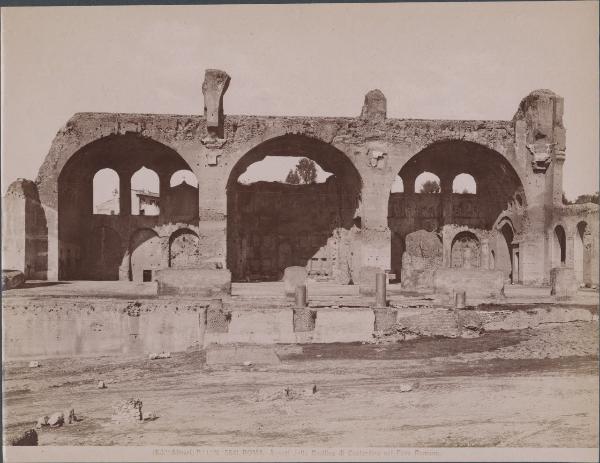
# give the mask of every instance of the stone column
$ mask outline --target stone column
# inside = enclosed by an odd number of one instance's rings
[[[453,215],[452,192],[452,185],[453,177],[444,176],[440,178],[441,198],[441,211],[440,211],[443,224],[449,224],[453,223]]]
[[[119,214],[123,216],[127,216],[131,215],[131,181],[132,171],[119,171]]]
[[[403,174],[403,178],[402,176],[404,191],[404,193],[415,193],[415,185],[416,175],[414,172],[408,171],[404,173]]]
[[[388,201],[381,198],[388,198],[389,191],[381,192],[381,185],[385,185],[385,182],[377,182],[376,179],[373,185],[366,185],[363,187],[362,200],[362,228],[360,233],[361,239],[361,267],[365,266],[376,267],[382,270],[387,270],[391,268],[391,233],[387,223],[388,207]]]
[[[172,173],[167,172],[163,172],[159,174],[159,215],[163,215],[165,214],[168,202],[167,198],[170,186],[170,178]]]
[[[486,270],[490,268],[489,261],[489,243],[488,239],[482,239],[481,242],[480,266],[480,267]]]

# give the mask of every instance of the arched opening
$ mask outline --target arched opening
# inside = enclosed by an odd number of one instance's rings
[[[158,174],[154,171],[145,167],[141,167],[131,178],[131,211],[132,215],[139,215],[154,216],[159,215],[160,211],[159,199],[160,197],[160,180]]]
[[[592,242],[588,224],[584,221],[577,223],[576,234],[574,241],[574,267],[577,280],[580,285],[590,286],[592,284],[591,277],[591,265],[592,267],[591,250]]]
[[[124,252],[119,234],[111,228],[103,226],[92,230],[92,231],[86,243],[86,259],[84,267],[86,271],[85,277],[90,280],[119,280],[119,268],[121,264]]]
[[[452,241],[451,250],[451,267],[468,269],[473,268],[479,268],[481,260],[481,247],[479,239],[471,232],[467,231],[462,231],[457,234]]]
[[[184,183],[193,187],[198,188],[198,181],[194,173],[190,170],[179,170],[171,175],[169,184],[171,188],[175,187]]]
[[[557,225],[554,230],[553,251],[553,267],[564,266],[566,263],[566,236],[564,228],[561,225]]]
[[[232,281],[273,281],[281,279],[285,267],[302,265],[315,278],[347,283],[352,279],[353,267],[351,245],[351,234],[356,232],[356,223],[360,223],[358,209],[362,184],[359,173],[346,155],[331,145],[310,137],[299,135],[287,135],[266,141],[244,155],[232,169],[227,186],[228,207],[227,222],[227,264],[232,273]],[[290,177],[303,158],[308,174],[304,175],[298,170],[298,182]],[[261,169],[261,173],[251,166],[261,162],[270,164],[270,170]],[[314,166],[315,175],[310,174]]]
[[[473,176],[469,174],[465,173],[461,173],[454,178],[452,185],[452,192],[456,194],[476,194],[477,190],[476,182]]]
[[[140,229],[133,233],[130,240],[130,280],[136,282],[149,282],[154,280],[155,272],[162,267],[161,262],[162,258],[160,237],[152,229]]]
[[[73,154],[62,169],[58,179],[58,218],[59,274],[61,278],[73,280],[90,278],[89,263],[95,260],[95,252],[90,243],[90,237],[101,227],[108,226],[121,236],[123,254],[128,250],[127,239],[139,228],[158,226],[162,224],[178,223],[196,227],[198,218],[198,190],[193,186],[193,202],[187,202],[193,210],[184,216],[173,214],[178,211],[170,206],[183,202],[177,199],[167,202],[173,189],[169,188],[169,180],[175,172],[182,170],[191,171],[190,166],[177,152],[165,145],[137,134],[129,133],[122,135],[111,135],[89,143]],[[110,169],[116,173],[111,175],[113,183],[118,178],[118,212],[109,218],[103,214],[94,214],[94,176],[104,169]],[[139,211],[136,201],[129,192],[133,189],[144,189],[161,195],[160,215],[137,216],[131,214]],[[150,171],[151,183],[139,185],[135,173]],[[129,255],[121,265],[121,279],[128,279]],[[95,272],[94,278],[114,278],[114,272]],[[144,214],[156,213],[157,203],[154,211],[144,205]],[[164,266],[168,265],[165,258]]]
[[[191,230],[187,229],[179,229],[172,234],[169,240],[169,267],[176,268],[184,268],[197,266],[201,260],[199,244],[199,238],[197,234]]]
[[[119,175],[113,169],[107,168],[97,171],[93,178],[93,213],[103,215],[118,215],[120,212],[120,184]]]
[[[404,191],[404,186],[402,178],[398,175],[397,175],[394,180],[393,185],[392,183],[391,193],[403,193]]]
[[[172,175],[169,181],[170,187],[166,194],[161,195],[161,203],[164,209],[168,211],[173,222],[185,222],[192,223],[197,219],[199,212],[199,195],[198,182],[196,177],[191,170],[179,170]]]
[[[415,180],[415,193],[423,193],[427,194],[432,193],[441,193],[441,185],[440,178],[436,175],[430,172],[423,172],[417,176]]]
[[[248,185],[259,182],[276,182],[290,184],[305,184],[324,183],[333,174],[324,170],[320,165],[313,160],[305,157],[291,156],[266,156],[263,160],[256,162],[249,166],[243,174],[238,178],[238,182],[242,184]]]
[[[513,211],[514,198],[517,193],[526,201],[522,184],[517,173],[506,158],[501,154],[480,144],[459,140],[448,140],[434,143],[417,153],[405,163],[398,174],[405,182],[404,193],[390,191],[388,206],[388,225],[391,231],[391,264],[393,273],[402,275],[402,285],[410,288],[414,283],[404,281],[404,275],[420,274],[423,279],[431,273],[429,267],[425,270],[421,248],[409,246],[406,240],[409,234],[419,231],[430,233],[426,241],[433,246],[437,236],[452,236],[444,232],[446,226],[459,226],[468,231],[475,232],[477,237],[481,231],[491,232],[496,229],[500,231],[502,224],[497,225],[498,219],[509,210]],[[494,268],[505,271],[507,278],[512,271],[511,257],[512,235],[508,245],[500,233],[489,233],[490,237],[497,234],[497,242],[490,241],[490,249],[495,249]],[[437,182],[440,194],[419,194],[426,180]],[[442,266],[442,262],[431,260],[426,265]],[[443,265],[453,265],[449,254]],[[451,243],[444,243],[444,247],[451,253]],[[464,189],[473,194],[463,194]]]
[[[498,238],[497,249],[496,267],[500,270],[503,270],[507,279],[512,283],[516,283],[518,277],[514,268],[513,249],[514,233],[512,225],[507,219],[504,219],[499,227],[500,235]]]

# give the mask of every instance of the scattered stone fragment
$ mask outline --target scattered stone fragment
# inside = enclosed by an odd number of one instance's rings
[[[125,400],[120,400],[113,405],[111,420],[117,423],[136,422],[141,422],[143,418],[142,409],[142,401],[138,399],[130,398]]]
[[[162,352],[160,353],[153,353],[149,355],[149,359],[151,360],[160,359],[164,359],[172,357],[170,352]]]
[[[412,385],[408,384],[401,384],[399,388],[400,392],[409,392],[413,390],[413,389]]]
[[[7,441],[10,446],[38,446],[38,437],[37,432],[33,429],[27,429],[29,430],[22,431],[14,435],[8,437]]]
[[[103,389],[107,388],[107,387],[104,381],[99,381],[97,387],[99,389]]]
[[[245,366],[251,366],[254,364],[250,361],[244,361],[243,364]]]
[[[49,417],[47,416],[42,417],[38,418],[36,425],[36,429],[37,427],[38,429],[48,425]]]
[[[69,408],[71,409],[66,409],[63,415],[65,424],[72,424],[76,422],[76,418],[75,413],[73,408]]]
[[[48,421],[48,424],[52,427],[59,427],[63,425],[65,420],[63,412],[54,412],[50,417]]]
[[[153,412],[149,412],[151,413],[144,414],[143,421],[153,421],[157,419],[159,417]]]
[[[29,364],[29,368],[38,368],[40,365],[38,361],[30,361]]]

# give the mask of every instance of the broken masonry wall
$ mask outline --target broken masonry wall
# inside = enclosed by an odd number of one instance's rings
[[[236,184],[230,193],[229,212],[232,218],[228,232],[228,244],[229,248],[228,263],[234,281],[251,281],[280,280],[286,267],[295,266],[306,267],[310,277],[347,283],[351,276],[353,263],[349,256],[351,235],[347,232],[353,227],[353,220],[357,206],[351,194],[345,194],[336,176],[330,176],[326,182],[304,185],[292,185],[275,182],[257,182],[250,185]]]
[[[48,252],[48,230],[45,213],[39,199],[36,185],[31,181],[23,179],[18,179],[9,186],[2,202],[2,269],[9,269],[18,270],[24,273],[26,279],[46,279]]]
[[[402,239],[402,232],[387,224],[387,198],[396,174],[419,152],[436,143],[452,140],[471,142],[498,153],[516,172],[523,187],[524,229],[519,231],[519,280],[528,283],[547,282],[551,260],[550,242],[546,233],[554,213],[553,208],[562,189],[562,163],[564,159],[565,131],[562,123],[563,99],[547,90],[533,92],[524,99],[512,121],[455,121],[405,120],[387,118],[385,97],[378,91],[368,92],[360,117],[275,117],[226,115],[223,109],[223,97],[230,80],[226,73],[211,69],[205,77],[205,116],[81,113],[72,117],[57,135],[38,175],[40,198],[48,223],[47,277],[57,279],[59,267],[66,267],[67,254],[76,255],[81,252],[76,241],[58,236],[64,220],[55,218],[62,208],[58,190],[59,176],[71,158],[92,142],[112,137],[129,136],[159,143],[181,156],[199,180],[197,225],[200,246],[206,239],[205,260],[225,262],[227,258],[227,185],[236,165],[249,152],[265,142],[290,135],[300,135],[332,147],[342,153],[354,167],[362,180],[360,215],[362,223],[352,242],[352,266],[373,265],[386,269],[399,266],[389,262],[403,253],[390,245],[390,241]],[[443,200],[442,215],[454,215],[454,199]],[[478,228],[479,217],[462,217],[460,224]],[[430,227],[431,218],[422,217],[420,227]],[[347,229],[341,229],[340,234],[347,234]],[[539,240],[540,233],[547,238]]]

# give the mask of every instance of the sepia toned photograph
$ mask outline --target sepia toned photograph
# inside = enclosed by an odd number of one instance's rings
[[[599,430],[599,3],[595,1],[551,2],[466,2],[65,6],[4,6],[1,10],[2,407],[3,458],[6,462],[103,461],[599,461]]]

